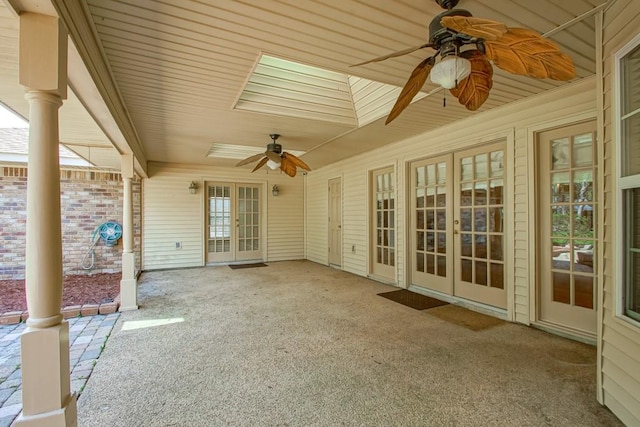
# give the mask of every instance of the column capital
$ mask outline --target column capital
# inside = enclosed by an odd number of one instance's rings
[[[126,153],[121,155],[121,174],[123,178],[134,178],[134,158],[133,154]]]
[[[58,107],[62,106],[63,102],[62,98],[57,94],[46,91],[28,88],[26,88],[25,99],[29,102],[36,102],[38,101],[43,102],[47,102],[53,104]]]

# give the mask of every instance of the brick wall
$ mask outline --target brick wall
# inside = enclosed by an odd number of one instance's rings
[[[61,170],[61,203],[62,225],[63,271],[65,275],[121,272],[122,238],[116,246],[110,247],[98,239],[94,249],[93,267],[90,252],[93,242],[91,238],[97,227],[107,221],[122,223],[122,207],[123,191],[120,173],[78,170]],[[0,167],[0,235],[2,242],[0,246],[0,279],[24,279],[27,169],[23,167]],[[140,270],[141,224],[141,181],[135,178],[133,186],[134,226],[134,249],[136,257],[136,271]]]

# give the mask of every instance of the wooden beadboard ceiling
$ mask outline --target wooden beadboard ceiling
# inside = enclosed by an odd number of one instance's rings
[[[269,133],[280,133],[282,147],[308,152],[302,158],[314,168],[409,137],[483,111],[557,87],[563,83],[510,75],[495,68],[494,85],[490,98],[477,113],[468,112],[450,95],[444,109],[442,91],[414,103],[392,124],[384,127],[382,118],[360,128],[344,124],[244,111],[234,109],[248,79],[262,54],[386,84],[402,86],[415,66],[432,51],[425,50],[379,63],[352,68],[348,65],[426,42],[430,20],[443,10],[432,0],[189,0],[85,0],[90,22],[95,29],[102,53],[143,146],[147,159],[151,161],[230,166],[237,161],[206,157],[212,143],[258,146],[267,146]],[[476,16],[499,20],[512,27],[526,27],[545,33],[602,4],[606,0],[461,0],[458,7],[469,10]],[[575,62],[579,79],[595,73],[595,30],[594,18],[590,17],[551,36]],[[436,87],[427,82],[424,93]]]

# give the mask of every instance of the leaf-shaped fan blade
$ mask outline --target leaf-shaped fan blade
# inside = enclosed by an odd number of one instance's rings
[[[265,157],[255,166],[255,168],[251,171],[252,173],[256,171],[262,167],[267,163],[268,159],[269,158]]]
[[[537,32],[528,29],[518,28],[511,28],[499,39],[485,43],[487,57],[497,66],[510,73],[530,76],[536,78],[547,78],[564,81],[570,80],[576,76],[574,64],[569,56],[561,52],[559,47],[552,41],[541,37]]]
[[[367,61],[352,65],[349,67],[361,66],[370,63],[383,61],[387,59],[400,56],[405,55],[424,48],[431,47],[435,46],[432,44],[429,43],[418,46],[409,48],[399,51],[395,52],[376,58]]]
[[[311,171],[311,168],[303,161],[296,156],[290,153],[284,152],[283,155],[283,159],[286,159],[296,166],[308,171]]]
[[[296,165],[291,162],[287,157],[283,157],[281,162],[280,165],[280,169],[289,176],[291,177],[295,177],[297,170]]]
[[[268,159],[273,161],[277,163],[279,163],[281,162],[281,158],[280,154],[276,153],[272,151],[267,151],[264,153],[268,158]]]
[[[422,88],[435,62],[435,56],[423,60],[413,71],[410,77],[403,88],[385,123],[388,124],[396,118],[411,102],[415,96]]]
[[[456,88],[450,90],[453,96],[458,97],[459,102],[469,110],[474,111],[478,109],[487,99],[493,84],[492,75],[493,77],[493,69],[486,56],[478,50],[468,50],[461,53],[460,56],[469,60],[471,64],[471,72],[469,76],[461,81]]]
[[[249,157],[237,163],[236,166],[242,166],[247,164],[252,163],[258,160],[263,156],[264,156],[264,153],[260,153]]]
[[[455,31],[461,33],[474,37],[481,38],[485,40],[495,40],[503,36],[508,30],[507,26],[500,22],[482,18],[462,16],[446,16],[441,19],[441,24],[445,27]]]

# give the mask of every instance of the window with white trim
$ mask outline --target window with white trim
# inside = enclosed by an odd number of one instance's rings
[[[622,269],[621,275],[622,283],[622,315],[640,322],[640,37],[638,37],[617,55],[619,75],[618,97],[620,104],[619,138],[618,187],[620,191],[621,209],[619,220],[621,241]]]

